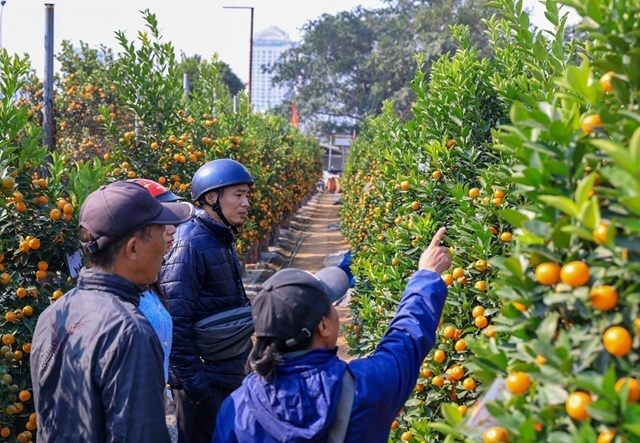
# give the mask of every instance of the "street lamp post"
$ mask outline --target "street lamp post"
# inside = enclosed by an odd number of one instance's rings
[[[223,6],[224,9],[249,9],[251,13],[250,18],[250,30],[249,53],[249,68],[248,91],[248,101],[249,109],[251,106],[252,79],[253,61],[253,37],[254,11],[254,7],[250,6]]]
[[[6,4],[6,0],[1,0],[0,3],[0,50],[2,47],[2,21],[4,5]]]

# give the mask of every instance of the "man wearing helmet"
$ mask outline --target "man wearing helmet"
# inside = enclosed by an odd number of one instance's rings
[[[178,228],[173,245],[165,259],[160,278],[173,320],[173,342],[170,359],[169,383],[173,389],[179,433],[178,442],[211,442],[217,413],[222,402],[234,389],[240,386],[245,375],[245,363],[251,347],[252,322],[249,326],[249,334],[245,336],[246,329],[236,342],[221,349],[218,343],[202,343],[201,325],[213,316],[224,316],[229,312],[250,312],[250,302],[244,290],[241,278],[241,266],[235,251],[235,233],[244,223],[249,209],[248,192],[254,182],[250,173],[242,164],[230,159],[218,159],[205,164],[194,174],[191,184],[192,198],[200,205],[193,220]]]

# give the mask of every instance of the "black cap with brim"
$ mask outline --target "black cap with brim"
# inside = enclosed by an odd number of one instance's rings
[[[82,242],[82,246],[86,253],[94,254],[120,239],[128,237],[148,225],[154,224],[165,225],[177,225],[187,221],[194,216],[194,207],[190,203],[182,202],[163,203],[155,199],[146,189],[132,182],[115,182],[101,187],[88,196],[81,207],[79,225],[87,230],[91,240]]]
[[[288,347],[294,347],[310,338],[322,317],[326,315],[330,305],[344,296],[349,286],[349,280],[345,272],[340,267],[332,266],[323,269],[315,274],[292,268],[283,269],[275,274],[262,284],[262,288],[255,300],[253,306],[254,327],[257,337],[269,337],[282,339]]]

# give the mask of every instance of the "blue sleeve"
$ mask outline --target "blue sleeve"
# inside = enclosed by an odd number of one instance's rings
[[[356,379],[357,401],[361,405],[354,405],[354,409],[362,409],[363,418],[368,419],[371,412],[368,408],[374,408],[376,403],[380,409],[377,413],[379,418],[392,420],[404,404],[414,388],[422,362],[435,343],[435,334],[447,296],[447,286],[437,273],[421,270],[414,274],[407,285],[395,316],[383,338],[372,355],[367,358],[354,360],[350,364],[350,368]]]
[[[232,396],[228,396],[223,402],[217,416],[215,428],[212,443],[237,443],[238,441],[234,432],[235,424],[235,410]]]

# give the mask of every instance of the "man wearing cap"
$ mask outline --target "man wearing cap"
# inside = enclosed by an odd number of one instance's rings
[[[245,363],[252,345],[251,336],[253,331],[250,302],[243,287],[240,263],[235,250],[235,234],[248,217],[249,191],[254,182],[248,170],[239,162],[229,159],[217,159],[201,166],[194,175],[191,182],[192,198],[199,205],[193,220],[180,226],[175,237],[175,242],[165,259],[160,278],[169,306],[173,321],[173,341],[170,358],[169,383],[173,389],[179,443],[211,443],[217,412],[223,400],[242,383],[245,376]],[[202,323],[215,324],[211,317],[233,318],[241,316],[236,323],[237,338],[233,333],[220,337],[206,330]]]
[[[79,218],[79,239],[90,266],[81,269],[77,286],[43,312],[38,319],[32,344],[31,373],[38,424],[37,440],[43,442],[170,442],[166,425],[164,398],[163,351],[156,333],[138,309],[141,294],[156,280],[162,263],[166,243],[165,227],[185,222],[193,216],[193,206],[188,203],[161,203],[142,187],[130,182],[117,182],[101,187],[89,195],[82,206]]]
[[[439,245],[446,230],[442,227],[420,258],[418,269],[407,284],[396,314],[383,338],[371,356],[346,363],[338,358],[336,344],[340,326],[338,314],[332,304],[347,291],[349,280],[343,270],[337,267],[326,268],[315,274],[293,269],[282,269],[265,282],[253,305],[255,331],[257,339],[248,361],[251,373],[237,390],[224,402],[218,415],[213,443],[250,442],[387,442],[390,426],[415,386],[421,363],[435,342],[435,333],[447,295],[447,287],[439,275],[451,265],[448,248]]]

